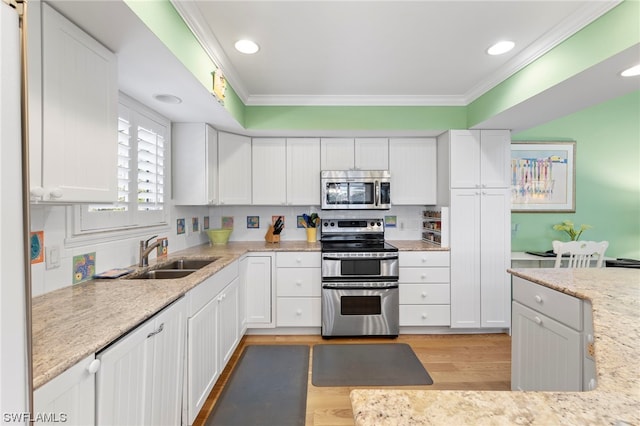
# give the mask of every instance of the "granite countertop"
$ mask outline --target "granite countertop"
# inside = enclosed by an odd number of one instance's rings
[[[291,251],[320,251],[320,242],[310,243],[303,241],[285,241],[273,244],[262,241],[230,242],[225,245],[202,245],[186,249],[172,254],[167,258],[151,260],[148,268],[130,267],[135,270],[152,269],[159,264],[182,258],[217,258],[215,262],[183,278],[158,280],[114,279],[93,280],[60,289],[34,298],[32,304],[33,382],[36,389],[63,372],[87,356],[104,348],[124,334],[133,329],[199,284],[243,255],[250,252]],[[393,244],[404,250],[442,250],[430,244],[419,241],[394,241]]]
[[[640,320],[640,270],[620,268],[596,269],[512,269],[509,273],[579,298],[590,300],[593,308],[596,365],[598,385],[595,390],[587,392],[525,392],[356,389],[350,395],[356,426],[375,425],[441,425],[445,424],[468,425],[580,425],[595,424],[640,425]]]

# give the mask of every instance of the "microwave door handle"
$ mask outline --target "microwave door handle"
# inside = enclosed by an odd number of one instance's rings
[[[379,205],[380,197],[380,190],[379,181],[375,181],[375,206],[377,206]]]

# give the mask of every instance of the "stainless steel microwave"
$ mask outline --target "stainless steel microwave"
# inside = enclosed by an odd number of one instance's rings
[[[388,210],[391,206],[391,190],[390,173],[385,170],[381,171],[367,170],[342,170],[338,171],[321,171],[321,208],[326,210],[355,209],[373,209]]]

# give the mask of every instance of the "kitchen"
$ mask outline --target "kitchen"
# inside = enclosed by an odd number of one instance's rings
[[[637,108],[637,92],[607,101],[601,100],[596,107],[577,112],[564,121],[547,119],[550,123],[545,126],[542,121],[522,127],[522,131],[512,136],[526,140],[554,137],[565,137],[578,140],[580,144],[579,152],[585,168],[591,168],[606,184],[593,184],[589,178],[578,179],[578,211],[580,219],[595,225],[590,236],[594,239],[608,239],[612,244],[608,255],[615,257],[639,257],[637,248],[638,224],[630,214],[629,219],[610,221],[614,211],[637,211],[637,203],[633,204],[634,197],[615,193],[638,193],[632,182],[638,164],[631,161],[638,156],[621,155],[620,151],[637,150],[637,128],[633,128],[633,115]],[[207,242],[206,234],[194,231],[191,221],[184,234],[177,234],[173,225],[178,218],[186,218],[189,222],[194,216],[204,222],[206,215],[216,228],[225,216],[235,218],[232,241],[263,241],[265,228],[245,229],[243,222],[246,215],[258,216],[263,224],[269,222],[273,214],[284,214],[286,223],[295,223],[296,216],[308,208],[287,207],[275,209],[269,206],[173,207],[167,225],[158,232],[148,232],[98,244],[83,242],[82,237],[74,238],[68,234],[74,227],[67,225],[70,216],[78,207],[49,206],[42,204],[32,206],[32,231],[45,230],[45,246],[59,246],[60,268],[46,269],[46,261],[33,267],[34,295],[43,294],[70,284],[72,257],[86,253],[96,252],[96,272],[138,263],[137,241],[158,234],[169,238],[169,254]],[[513,214],[511,221],[520,225],[511,242],[511,250],[544,249],[556,235],[546,229],[566,215],[545,216],[529,214]],[[384,215],[396,215],[399,226],[388,229],[387,238],[394,240],[406,240],[419,239],[419,216],[424,206],[398,206]],[[441,123],[422,125],[437,128],[468,128],[466,113],[479,124],[483,113],[473,104],[459,116],[457,112]],[[277,120],[278,108],[266,111],[257,107],[246,107],[247,122],[269,119]],[[223,114],[223,119],[211,123],[223,131],[244,133],[236,122]],[[617,7],[607,19],[615,21],[623,16],[634,16],[633,11],[625,14],[623,8],[637,7],[632,3],[626,2]],[[304,240],[304,229],[289,227],[282,237],[293,241]],[[596,168],[600,157],[611,158],[619,167],[615,170]],[[251,136],[271,136],[271,132],[259,125],[246,127]],[[616,145],[616,150],[605,149],[601,141],[603,129]],[[163,68],[180,73],[185,71],[172,69],[176,61],[162,57]],[[216,103],[212,107],[209,99],[203,108],[225,113],[224,109]],[[331,136],[345,134],[330,127],[323,132]],[[309,136],[303,132],[290,130],[286,136]],[[184,82],[185,87],[198,85],[192,76]],[[593,193],[586,190],[587,184],[600,190]],[[86,28],[100,28],[100,23],[92,23]],[[394,114],[390,112],[384,123],[394,119]],[[125,91],[130,94],[135,92],[135,88],[129,86]],[[171,121],[194,121],[193,115],[189,119],[176,119]],[[594,117],[606,117],[606,125]],[[328,117],[338,113],[327,108]],[[229,99],[226,104],[233,109],[233,99]],[[541,238],[537,236],[542,230],[548,234]],[[612,191],[609,184],[624,191]],[[297,114],[304,116],[304,108],[300,108]],[[596,25],[592,31],[605,31]],[[272,125],[276,128],[283,125],[275,121]],[[519,128],[508,124],[502,128]],[[160,54],[167,54],[166,50],[160,49]],[[358,123],[354,113],[354,127]],[[329,119],[326,126],[334,126]],[[385,136],[394,136],[390,130]],[[613,25],[607,21],[600,25]],[[416,130],[422,126],[414,123]],[[109,15],[98,13],[97,17]],[[149,35],[143,32],[140,38]],[[88,6],[80,3],[79,8]],[[133,19],[129,13],[126,19]]]

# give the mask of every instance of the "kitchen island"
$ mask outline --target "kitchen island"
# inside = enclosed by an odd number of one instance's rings
[[[356,426],[381,425],[440,425],[445,424],[468,425],[585,425],[589,424],[640,425],[640,328],[640,270],[619,268],[585,269],[509,269],[511,274],[569,295],[590,301],[593,308],[596,365],[598,385],[595,390],[588,392],[514,392],[397,390],[385,389],[355,389],[350,394]]]

